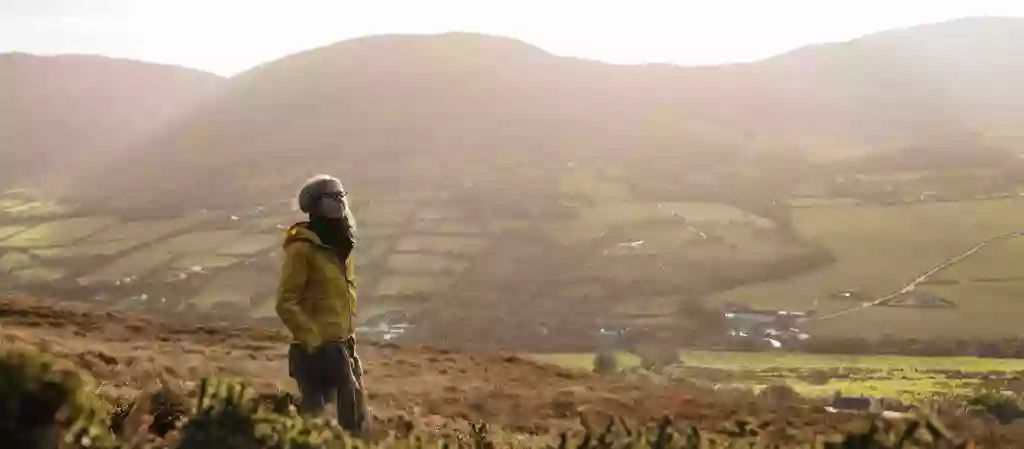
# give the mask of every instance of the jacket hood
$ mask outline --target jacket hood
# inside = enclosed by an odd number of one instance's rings
[[[294,224],[288,228],[282,246],[286,247],[290,244],[296,241],[304,240],[319,246],[325,246],[319,237],[312,230],[308,229],[309,222],[303,221]]]

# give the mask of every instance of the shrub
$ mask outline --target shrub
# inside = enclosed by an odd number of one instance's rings
[[[407,430],[372,444],[351,438],[333,421],[302,419],[288,403],[291,399],[285,395],[260,396],[242,382],[225,379],[209,379],[201,381],[195,407],[186,407],[183,398],[167,389],[141,396],[130,406],[126,405],[113,410],[88,393],[91,387],[87,379],[71,368],[57,369],[53,360],[37,352],[4,353],[0,359],[0,397],[6,402],[0,410],[0,436],[3,447],[61,449],[95,448],[100,449],[337,449],[363,446],[402,449],[432,447],[490,449],[498,447],[502,432],[492,432],[487,424],[472,425],[468,435],[433,437]],[[675,426],[667,417],[657,424],[632,429],[622,420],[613,418],[603,430],[584,425],[586,432],[571,440],[568,432],[561,434],[558,448],[597,449],[696,449],[712,447],[798,447],[783,445],[796,443],[794,423],[787,419],[781,435],[784,441],[769,441],[780,437],[750,421],[739,419],[726,423],[726,431],[706,432],[690,425]],[[955,440],[942,425],[931,419],[895,422],[868,417],[869,427],[863,431],[834,432],[814,446],[828,449],[851,448],[954,448],[975,447]],[[134,423],[143,411],[153,413],[149,431],[157,434],[177,425],[182,410],[190,410],[179,432],[167,432],[167,441],[121,434],[121,440],[110,430],[112,413],[121,424]],[[1001,398],[984,396],[975,400],[1001,411]],[[770,396],[790,400],[790,392],[776,387]]]
[[[1021,406],[1020,400],[1014,396],[992,392],[985,392],[968,399],[967,404],[974,407],[979,407],[983,409],[990,415],[997,419],[1002,424],[1008,424],[1019,418],[1024,417],[1024,410]]]
[[[144,393],[138,398],[128,404],[115,406],[111,419],[111,429],[116,433],[131,432],[136,429],[124,429],[125,424],[131,421],[133,413],[137,416],[144,414],[150,416],[152,421],[147,426],[147,431],[157,437],[164,437],[170,432],[177,429],[179,425],[185,421],[190,412],[190,402],[185,395],[165,385],[155,391]],[[131,423],[132,426],[138,423]]]
[[[614,354],[601,352],[596,355],[593,362],[593,372],[599,374],[608,374],[616,372],[618,369],[618,363]]]
[[[757,398],[762,403],[771,407],[781,407],[797,403],[803,399],[800,394],[787,384],[773,384],[767,386],[758,393]]]
[[[114,437],[109,425],[110,407],[90,393],[90,382],[77,370],[69,366],[59,366],[56,359],[31,349],[12,349],[0,352],[0,439],[6,447],[29,448],[55,447],[60,441],[71,447],[105,448],[114,446]]]
[[[240,382],[220,379],[204,379],[200,385],[200,392],[196,411],[182,430],[183,436],[178,449],[301,449],[350,447],[351,443],[341,427],[335,421],[315,420],[306,420],[296,414],[293,409],[286,415],[275,413],[252,389]]]
[[[831,375],[828,371],[821,369],[813,369],[808,371],[804,377],[804,379],[808,384],[816,386],[823,386],[829,384],[831,380]]]

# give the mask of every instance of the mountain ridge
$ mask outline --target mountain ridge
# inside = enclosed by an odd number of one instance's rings
[[[210,100],[191,104],[180,120],[147,134],[143,142],[91,167],[89,174],[67,178],[59,203],[71,205],[77,221],[38,222],[52,217],[29,200],[11,196],[12,237],[0,241],[5,263],[14,267],[9,282],[121,301],[164,310],[270,317],[280,230],[301,217],[293,203],[298,186],[313,173],[331,173],[343,179],[361,226],[360,289],[373,307],[407,309],[436,329],[430,338],[457,341],[488,335],[492,342],[523,341],[522,329],[534,329],[530,346],[583,344],[598,322],[642,314],[696,340],[719,331],[705,329],[699,298],[736,287],[793,276],[835,262],[828,246],[806,239],[788,201],[797,196],[839,197],[879,204],[938,197],[957,199],[1014,192],[1022,172],[1014,152],[986,158],[1024,141],[996,125],[1023,112],[1018,65],[983,30],[973,45],[995,49],[951,57],[924,52],[905,60],[904,44],[838,45],[775,63],[693,69],[612,65],[555,56],[509,39],[455,35],[345,42],[283,58],[226,81]],[[973,162],[971,174],[942,172],[964,153]],[[898,171],[863,180],[861,170],[879,166]],[[901,174],[936,168],[921,179]],[[959,34],[940,27],[932,35]]]
[[[132,64],[138,66],[148,66],[187,72],[192,72],[197,75],[227,79],[231,77],[198,68],[178,64],[138,58],[119,56],[114,56],[97,53],[73,52],[51,53],[39,53],[16,50],[13,51],[0,52],[0,57],[6,57],[32,59],[50,61],[100,62]]]
[[[701,67],[614,65],[591,60],[558,56],[516,39],[461,32],[421,35],[378,35],[347,40],[277,59],[233,77],[220,101],[155,142],[141,146],[179,160],[182,170],[196,167],[191,152],[217,155],[203,164],[261,164],[254,159],[272,158],[285,149],[305,158],[359,157],[373,173],[394,169],[373,168],[373,154],[405,155],[404,159],[441,158],[466,159],[474,147],[507,153],[517,148],[533,152],[533,163],[563,164],[578,158],[620,163],[625,152],[648,151],[683,160],[693,151],[749,152],[758,147],[832,158],[916,145],[929,136],[940,139],[944,133],[977,133],[1024,118],[1024,89],[1014,88],[1024,67],[996,50],[1024,39],[1004,43],[988,41],[988,19],[963,19],[909,28],[896,34],[878,33],[850,41],[798,50],[757,63]],[[964,45],[993,49],[994,54],[938,55],[904,61],[922,46],[902,38],[878,46],[878,36],[903,36],[913,32],[941,36],[982,35]],[[1008,31],[1024,36],[1024,19],[996,19]],[[963,72],[964,58],[975,58],[977,68]],[[134,160],[133,167],[147,166],[145,160]],[[920,67],[927,63],[936,67],[928,72]]]

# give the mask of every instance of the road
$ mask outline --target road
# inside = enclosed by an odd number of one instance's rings
[[[824,321],[869,308],[880,305],[901,295],[914,291],[918,285],[924,282],[937,273],[964,260],[992,243],[999,241],[1024,235],[1024,231],[1018,231],[988,239],[928,270],[897,291],[869,302],[847,309],[820,316],[808,317],[800,322]]]

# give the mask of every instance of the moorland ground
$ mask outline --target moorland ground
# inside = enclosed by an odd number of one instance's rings
[[[788,382],[817,369],[839,378],[873,380],[871,374],[907,375],[921,359],[894,358],[762,357],[723,353],[685,353],[685,370],[658,374],[633,370],[602,376],[587,372],[578,356],[561,355],[554,361],[577,367],[560,367],[523,356],[483,352],[457,352],[413,346],[363,344],[361,352],[366,367],[369,398],[377,429],[397,431],[408,424],[428,433],[446,434],[483,420],[501,429],[510,444],[556,443],[558,431],[581,432],[587,426],[601,428],[615,415],[632,427],[666,417],[701,428],[706,436],[737,435],[738,428],[758,429],[749,435],[767,441],[809,442],[835,432],[865,431],[871,419],[854,412],[828,413],[823,407],[825,401],[806,398],[771,387],[756,395],[748,389],[769,376]],[[199,379],[210,376],[239,378],[263,393],[295,392],[286,374],[283,334],[271,329],[192,325],[159,321],[119,311],[90,309],[24,297],[7,297],[0,304],[0,344],[5,349],[29,347],[57,356],[97,381],[93,392],[113,403],[124,404],[161,385],[191,396]],[[960,435],[988,441],[979,447],[1005,447],[1022,437],[1017,427],[1000,425],[983,411],[968,413],[949,395],[932,395],[921,389],[922,396],[947,404],[938,419]],[[990,377],[997,371],[1020,378],[1020,366],[962,359],[935,360],[916,372],[924,377],[945,370],[972,375],[985,368]]]

